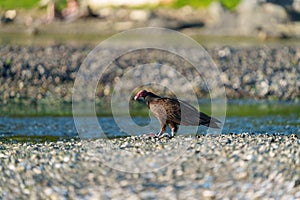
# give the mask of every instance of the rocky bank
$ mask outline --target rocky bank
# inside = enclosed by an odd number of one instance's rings
[[[0,85],[0,102],[5,103],[12,101],[18,102],[23,101],[36,102],[42,100],[46,102],[72,102],[72,90],[77,71],[87,54],[92,50],[93,46],[52,45],[47,47],[39,46],[30,47],[10,45],[4,45],[0,47]],[[207,48],[207,51],[219,68],[220,74],[218,78],[224,83],[226,91],[227,98],[245,98],[256,99],[285,100],[298,102],[300,97],[300,48],[295,46],[291,47],[270,47],[266,46],[254,47],[234,47],[224,46]],[[114,87],[114,81],[117,77],[122,76],[122,73],[114,73],[105,77],[100,84],[96,94],[99,98],[109,95],[108,91]],[[143,60],[137,60],[133,57],[128,56],[124,56],[113,64],[121,69],[123,66],[134,66]],[[200,97],[206,98],[208,94],[205,89],[196,91]],[[205,87],[205,83],[200,83],[199,87],[201,86]],[[181,87],[180,82],[174,83]],[[157,61],[163,64],[163,60]],[[177,66],[176,62],[172,65]]]

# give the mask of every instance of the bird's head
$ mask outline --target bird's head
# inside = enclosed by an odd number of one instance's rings
[[[145,98],[147,96],[148,92],[146,90],[142,90],[138,92],[134,98],[134,100],[137,100],[142,97]]]

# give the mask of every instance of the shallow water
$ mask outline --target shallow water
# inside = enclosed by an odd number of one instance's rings
[[[9,44],[18,45],[47,45],[58,44],[83,45],[96,45],[112,36],[111,34],[102,34],[84,33],[80,34],[64,33],[48,33],[46,32],[42,34],[32,35],[32,34],[8,32],[0,32],[0,44],[5,45]],[[260,46],[264,45],[271,46],[292,46],[299,45],[300,41],[298,38],[284,39],[269,38],[268,40],[263,41],[256,37],[217,36],[201,35],[193,35],[192,38],[198,42],[198,43],[207,47],[212,46],[242,46],[246,47],[253,46]]]
[[[1,137],[20,136],[47,136],[70,137],[76,137],[78,134],[72,117],[24,117],[20,118],[8,117],[0,117],[0,133]],[[275,116],[253,117],[227,117],[222,132],[223,134],[233,133],[237,134],[247,132],[257,134],[261,133],[274,134],[295,134],[300,135],[300,119],[292,115],[287,116]],[[138,135],[140,134],[149,132],[149,127],[142,128],[147,125],[151,121],[149,117],[133,117],[131,121],[136,123],[134,125],[140,126],[139,132],[130,131],[130,133],[127,131],[120,128],[112,117],[98,117],[99,124],[103,130],[106,137],[115,137],[133,135]],[[195,133],[194,129],[184,129],[187,127],[182,127],[179,131],[180,134],[193,134]],[[118,121],[118,124],[122,127],[124,124],[126,127],[129,118],[125,118]],[[154,126],[152,126],[153,132],[157,132],[159,129],[159,124],[154,120]],[[206,133],[207,129],[204,127],[200,127],[196,132],[200,134]],[[135,130],[130,128],[127,130]],[[192,133],[187,131],[192,130]],[[195,128],[194,126],[189,128]]]

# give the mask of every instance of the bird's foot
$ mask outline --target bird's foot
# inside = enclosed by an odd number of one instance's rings
[[[152,133],[144,134],[140,135],[140,138],[144,138],[142,139],[148,138],[146,139],[155,138],[160,139],[164,138],[168,138],[170,139],[174,137],[174,134],[170,134],[166,132],[162,132],[164,133],[156,133],[158,134]]]
[[[140,135],[140,138],[156,138],[157,136],[157,134],[153,133],[147,133],[149,134],[144,134]]]
[[[166,132],[165,133],[157,134],[156,136],[160,139],[166,137],[170,139],[174,137],[175,136]]]

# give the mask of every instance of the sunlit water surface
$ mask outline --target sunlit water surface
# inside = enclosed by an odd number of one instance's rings
[[[0,117],[0,133],[1,137],[18,136],[48,136],[71,137],[75,137],[78,135],[73,118],[71,117],[24,117],[20,118],[8,117]],[[257,134],[263,133],[274,134],[300,134],[300,119],[292,115],[288,116],[275,116],[253,117],[227,117],[222,133],[226,134],[233,133],[237,134],[246,132]],[[98,120],[101,127],[106,137],[114,137],[143,134],[143,129],[139,132],[134,132],[134,130],[124,130],[120,128],[112,117],[99,117]],[[195,127],[191,127],[193,132],[189,132],[187,128],[183,127],[179,130],[179,134],[196,134],[194,133],[202,134],[207,132],[206,127],[201,127],[195,132]],[[144,127],[148,125],[150,121],[150,117],[135,117],[131,120],[138,126]],[[152,132],[159,132],[159,123],[154,121],[153,123],[158,125],[154,126]],[[118,123],[123,125],[126,124],[129,119],[124,118],[123,122],[119,120]],[[145,128],[145,133],[149,133],[149,129]]]

